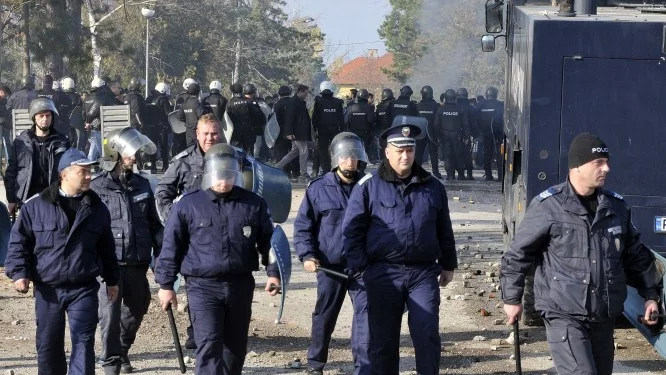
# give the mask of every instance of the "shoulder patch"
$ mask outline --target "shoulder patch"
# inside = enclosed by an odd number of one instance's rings
[[[603,190],[605,194],[613,197],[620,200],[624,200],[623,196],[615,192],[608,190],[605,189]]]
[[[537,197],[538,201],[542,201],[548,198],[553,195],[560,193],[561,191],[562,190],[557,187],[553,186],[539,194]]]
[[[359,180],[357,184],[360,185],[361,185],[371,178],[372,178],[373,175],[370,173],[367,174]]]
[[[189,151],[185,150],[176,155],[172,158],[172,161],[175,160],[181,159],[187,156]]]
[[[308,189],[310,186],[310,185],[317,181],[321,180],[324,176],[319,176],[321,177],[318,177],[308,182],[307,187]]]
[[[39,193],[38,193],[36,194],[35,194],[26,200],[24,203],[25,204],[39,196]]]

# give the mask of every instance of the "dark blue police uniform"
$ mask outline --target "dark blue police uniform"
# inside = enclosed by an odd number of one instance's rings
[[[36,341],[38,365],[38,373],[60,375],[68,373],[64,345],[65,323],[65,312],[68,316],[72,341],[69,374],[93,374],[95,364],[94,341],[97,322],[98,298],[97,293],[99,286],[96,278],[101,274],[106,286],[116,286],[118,281],[118,270],[109,212],[97,194],[91,191],[83,193],[79,208],[71,226],[59,200],[59,182],[55,182],[40,194],[27,201],[23,207],[10,235],[9,250],[5,264],[7,276],[15,281],[24,278],[31,280],[34,286],[36,321]]]
[[[300,260],[317,259],[321,265],[341,272],[345,272],[345,263],[342,254],[343,249],[342,234],[342,222],[348,199],[355,184],[344,184],[334,171],[326,174],[310,183],[294,223],[294,246]],[[367,322],[367,300],[363,280],[359,278],[343,280],[319,271],[317,275],[317,301],[312,317],[312,341],[308,351],[308,364],[310,369],[321,370],[327,362],[330,340],[347,291],[349,292],[354,311],[351,342],[355,368],[354,374],[370,374],[368,351],[369,334]]]
[[[259,254],[267,265],[273,228],[265,200],[250,191],[235,186],[227,195],[217,195],[211,190],[198,190],[185,194],[182,199],[173,206],[164,232],[163,245],[155,270],[155,279],[162,289],[171,290],[179,272],[186,278],[189,304],[197,347],[196,354],[196,374],[209,374],[240,375],[242,370],[247,348],[247,340],[255,282],[251,272],[259,269]],[[267,267],[268,277],[280,277],[276,263]]]
[[[430,375],[438,374],[441,354],[441,343],[439,333],[439,314],[440,298],[438,278],[442,270],[454,270],[457,266],[454,240],[444,185],[419,166],[413,164],[411,177],[405,182],[398,178],[388,162],[384,159],[377,171],[361,179],[351,195],[343,222],[344,257],[351,272],[362,272],[367,292],[370,337],[369,354],[372,374],[391,375],[399,373],[399,351],[401,322],[405,306],[409,309],[408,323],[415,350],[416,370],[419,374]]]

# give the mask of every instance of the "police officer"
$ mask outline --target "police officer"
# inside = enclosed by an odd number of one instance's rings
[[[291,150],[291,141],[284,136],[284,129],[286,118],[286,110],[292,91],[290,87],[282,85],[278,91],[279,99],[275,104],[273,109],[275,113],[277,121],[281,128],[280,135],[276,140],[276,143],[274,149],[274,160],[279,161]],[[298,178],[300,171],[298,157],[291,162],[285,165],[283,169],[287,175],[293,178]]]
[[[57,168],[60,158],[69,147],[69,143],[64,135],[57,132],[54,127],[58,113],[52,100],[47,98],[37,98],[30,103],[29,116],[33,124],[31,128],[18,135],[13,141],[9,156],[8,164],[4,179],[9,212],[12,213],[31,197],[41,192],[59,178]]]
[[[157,257],[161,248],[163,227],[157,214],[153,193],[149,181],[137,173],[133,172],[137,153],[154,154],[156,150],[155,143],[132,127],[111,131],[107,136],[109,151],[100,161],[102,172],[92,180],[91,189],[99,195],[111,214],[111,228],[115,242],[115,255],[120,266],[119,291],[118,298],[112,302],[108,301],[105,289],[101,287],[99,291],[100,309],[100,330],[102,341],[101,361],[105,374],[129,373],[133,370],[128,355],[144,316],[147,313],[150,301],[150,291],[146,274],[152,259]]]
[[[464,142],[463,153],[463,161],[464,169],[467,174],[467,180],[474,180],[473,173],[473,168],[474,168],[472,155],[475,139],[479,137],[476,110],[470,102],[468,91],[466,88],[459,88],[457,92],[457,103],[467,118],[470,131],[470,137]]]
[[[30,104],[37,96],[37,92],[35,88],[34,76],[30,75],[22,77],[22,87],[11,95],[7,101],[6,107],[10,114],[13,109],[28,109]]]
[[[442,140],[445,154],[445,167],[447,175],[447,180],[454,180],[456,170],[458,173],[458,180],[465,180],[464,171],[464,158],[465,142],[469,142],[469,127],[466,115],[456,103],[457,95],[455,90],[450,89],[445,92],[445,104],[438,109],[435,120],[435,127],[440,133],[440,139]]]
[[[446,192],[443,184],[414,162],[415,137],[421,132],[421,128],[407,123],[394,126],[381,134],[389,143],[385,151],[387,159],[382,162],[377,171],[362,178],[352,192],[343,221],[343,255],[349,272],[361,276],[366,286],[370,337],[369,355],[372,374],[398,374],[401,320],[406,305],[409,312],[408,324],[414,347],[417,373],[427,375],[439,374],[441,347],[439,331],[439,316],[440,294],[438,284],[444,286],[451,281],[457,261]]]
[[[333,96],[334,85],[329,81],[323,81],[320,85],[320,95],[315,97],[312,118],[312,124],[317,142],[318,151],[321,168],[320,176],[323,176],[326,172],[331,170],[331,164],[329,148],[333,138],[342,131],[344,124],[343,101]]]
[[[522,311],[521,299],[525,277],[536,262],[535,290],[536,294],[536,307],[544,318],[547,336],[554,364],[558,374],[589,374],[612,375],[614,350],[613,333],[615,318],[621,314],[627,294],[627,283],[632,284],[646,301],[644,314],[648,325],[656,324],[651,315],[659,312],[658,280],[662,279],[657,270],[653,253],[640,241],[639,234],[632,222],[630,208],[619,194],[602,188],[610,170],[608,146],[600,139],[589,133],[580,133],[572,140],[568,153],[568,180],[550,188],[532,200],[508,250],[502,259],[500,279],[504,309],[511,325],[519,319]]]
[[[357,135],[358,137],[362,139],[366,150],[372,146],[372,134],[374,121],[374,109],[368,102],[368,90],[362,88],[358,93],[357,98],[357,102],[351,105],[347,110],[345,120],[346,130]]]
[[[389,126],[392,126],[394,118],[401,115],[410,116],[418,116],[418,109],[416,103],[410,99],[413,92],[410,86],[403,86],[400,91],[399,97],[391,102],[391,103],[388,107],[387,114],[386,114]]]
[[[91,177],[90,166],[97,163],[87,159],[81,150],[68,149],[56,165],[60,178],[26,203],[12,229],[5,266],[6,275],[13,280],[17,291],[27,294],[30,282],[34,285],[35,308],[37,326],[36,333],[37,365],[39,374],[95,374],[95,357],[94,346],[97,317],[99,284],[96,278],[101,274],[109,301],[114,301],[118,293],[118,266],[114,252],[114,242],[109,211],[97,194],[89,190]],[[68,372],[64,345],[65,337],[65,312],[68,318],[72,345]]]
[[[253,84],[249,83],[244,86],[243,91],[244,96],[248,103],[250,116],[250,135],[247,142],[251,147],[248,153],[258,160],[264,160],[261,157],[261,151],[264,145],[264,140],[263,138],[266,121],[266,116],[262,110],[259,103],[263,101],[258,95],[256,88]]]
[[[334,137],[330,150],[333,169],[321,177],[312,181],[309,185],[294,223],[294,247],[307,272],[316,272],[319,265],[345,273],[345,264],[342,254],[343,249],[341,224],[350,194],[361,177],[362,165],[368,162],[362,139],[353,133],[343,132]],[[308,366],[311,374],[323,374],[323,368],[327,362],[330,340],[347,291],[353,303],[354,315],[352,326],[352,350],[355,366],[354,374],[370,374],[370,365],[367,353],[368,347],[367,302],[362,278],[354,278],[350,280],[342,279],[320,272],[317,276],[317,301],[312,317],[311,344],[308,351]]]
[[[190,84],[187,89],[187,95],[183,97],[184,101],[182,105],[178,110],[177,116],[179,120],[185,122],[186,129],[185,134],[186,142],[186,146],[190,147],[196,144],[196,129],[198,121],[204,114],[212,113],[211,107],[204,103],[200,102],[198,97],[201,89],[199,84],[196,82]]]
[[[141,87],[141,83],[139,78],[132,78],[128,86],[128,91],[124,98],[124,104],[129,105],[130,111],[130,126],[142,132],[145,124],[143,118],[145,110],[144,108],[145,104],[145,100],[140,91]]]
[[[258,105],[253,99],[253,95],[257,92],[253,84],[247,84],[242,87],[236,82],[231,88],[234,95],[227,105],[227,112],[233,124],[233,133],[231,139],[228,143],[234,146],[241,148],[251,156],[254,152],[254,147],[260,128],[263,132],[263,127],[266,119]],[[240,92],[236,92],[240,87]]]
[[[91,92],[86,98],[83,109],[85,124],[85,129],[89,132],[88,137],[89,147],[88,154],[89,160],[96,160],[100,157],[102,152],[101,147],[102,147],[101,134],[101,107],[115,105],[116,101],[113,93],[107,85],[105,81],[95,76],[91,83]]]
[[[183,151],[187,147],[186,142],[186,132],[178,134],[174,133],[172,137],[171,155],[176,155]],[[185,90],[177,94],[174,104],[174,110],[178,110],[182,107],[185,100],[189,95],[186,89],[197,82],[191,78],[186,78],[183,82],[182,88]]]
[[[380,103],[377,105],[375,113],[375,136],[379,136],[382,132],[389,128],[391,124],[388,115],[388,110],[391,103],[395,98],[393,92],[390,88],[386,88],[382,90],[381,99]],[[386,143],[384,139],[380,137],[379,143],[380,145],[380,159],[383,160],[385,159],[385,153],[382,151],[386,148]]]
[[[252,272],[259,269],[259,254],[263,264],[267,266],[268,279],[265,290],[274,296],[278,291],[273,287],[280,284],[277,264],[267,264],[273,227],[266,203],[263,198],[240,187],[243,182],[240,165],[232,146],[220,143],[210,148],[206,156],[201,188],[184,195],[174,207],[166,226],[162,251],[157,261],[155,281],[161,286],[158,295],[163,309],[177,302],[173,286],[179,271],[186,279],[188,299],[197,347],[195,373],[200,374],[217,374],[240,375],[245,358],[255,282]]]
[[[53,89],[54,84],[54,80],[52,76],[48,74],[44,76],[42,88],[37,91],[37,96],[49,98],[53,101],[56,108],[62,115],[57,117],[57,120],[55,124],[55,129],[60,133],[66,136],[69,136],[69,113],[67,113],[67,108],[65,108],[68,100],[62,92]]]
[[[492,168],[493,157],[497,157],[498,179],[496,180],[501,181],[502,177],[503,161],[499,151],[504,138],[503,120],[504,102],[497,100],[498,90],[493,87],[489,87],[486,91],[486,98],[480,102],[477,109],[479,130],[483,138],[483,144],[484,148],[483,153],[483,162],[485,173],[485,179],[489,181],[493,181]]]
[[[172,132],[168,120],[168,115],[172,112],[172,107],[169,98],[170,88],[165,82],[156,83],[155,89],[151,91],[151,95],[146,100],[146,104],[145,108],[146,114],[146,122],[150,124],[150,131],[146,134],[157,147],[157,153],[151,156],[151,160],[155,160],[155,170],[165,171],[169,163],[169,137]]]
[[[431,86],[425,85],[421,90],[422,100],[416,105],[419,112],[419,116],[426,118],[428,122],[428,131],[435,131],[434,126],[436,113],[440,107],[439,103],[433,99],[433,90]],[[432,137],[438,139],[436,134],[429,135],[421,140],[417,140],[415,163],[420,164],[420,158],[423,154],[419,145],[423,146],[426,145],[428,150],[431,162],[432,174],[438,179],[443,178],[439,171],[438,145],[430,139]]]
[[[350,106],[355,103],[356,103],[357,97],[359,90],[355,88],[353,88],[349,90],[349,96],[347,101],[345,104],[345,110]]]
[[[228,100],[221,94],[222,86],[221,81],[212,81],[209,85],[210,95],[203,100],[211,107],[212,112],[219,121],[223,121],[224,112],[225,112]]]
[[[87,141],[85,132],[70,126],[71,124],[70,120],[73,110],[78,106],[81,113],[82,111],[83,103],[80,95],[76,91],[75,81],[69,77],[64,77],[61,82],[64,97],[64,101],[62,108],[59,112],[68,126],[68,133],[71,146],[84,151]]]

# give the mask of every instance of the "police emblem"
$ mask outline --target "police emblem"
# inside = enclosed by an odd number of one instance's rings
[[[410,128],[408,127],[403,127],[401,131],[403,136],[406,137],[408,137],[410,134]]]
[[[249,226],[244,226],[243,229],[243,235],[247,238],[249,238],[250,237],[252,232],[252,228]]]

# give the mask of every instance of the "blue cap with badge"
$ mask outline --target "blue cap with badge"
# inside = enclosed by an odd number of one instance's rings
[[[387,142],[397,147],[414,147],[416,144],[416,139],[420,139],[423,138],[422,134],[423,130],[420,125],[424,118],[415,116],[397,116],[394,120],[392,126],[381,134],[381,137],[387,140]]]

